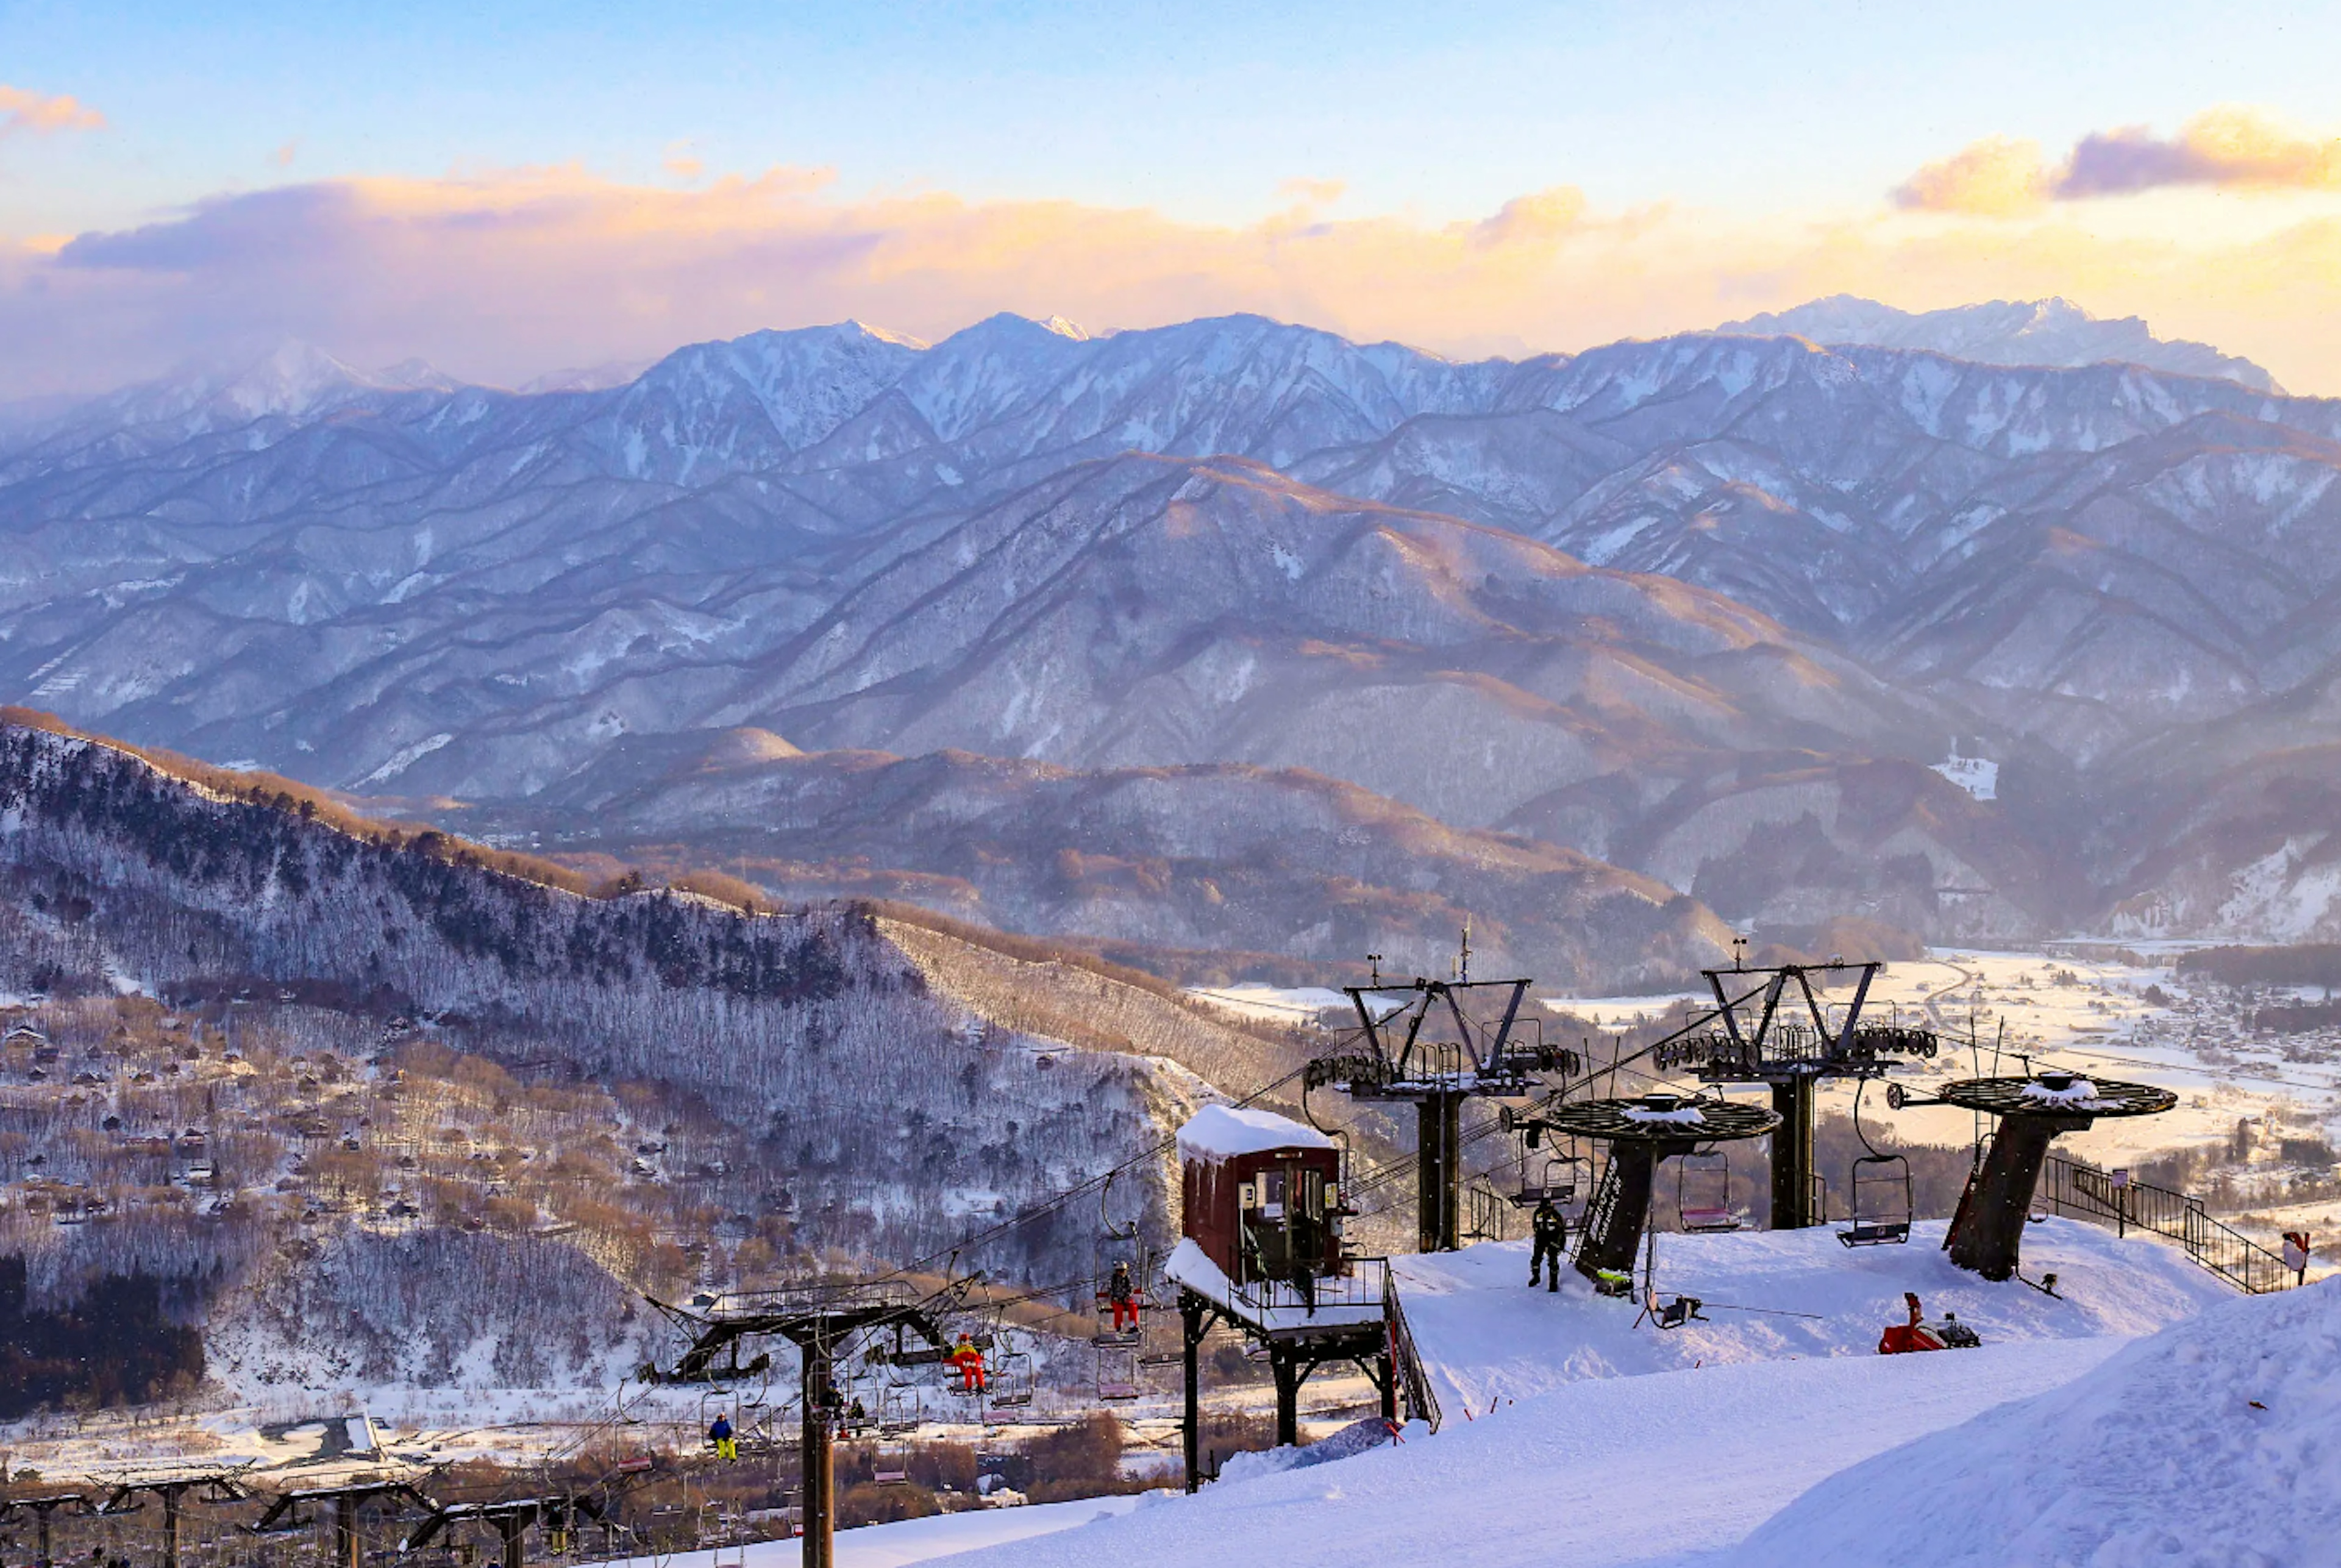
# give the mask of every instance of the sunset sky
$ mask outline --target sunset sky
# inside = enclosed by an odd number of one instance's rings
[[[1911,308],[2051,294],[2253,356],[2294,390],[2341,394],[2341,6],[2102,5],[219,5],[60,4],[0,5],[0,396],[92,389],[296,335],[362,365],[416,356],[486,381],[656,354],[692,339],[851,317],[933,338],[1001,308],[1113,328],[1241,309],[1462,355],[1521,354],[1697,327],[1844,290]]]

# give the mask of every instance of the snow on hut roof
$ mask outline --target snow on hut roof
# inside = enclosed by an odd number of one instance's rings
[[[1311,1127],[1268,1111],[1213,1104],[1203,1107],[1179,1130],[1178,1142],[1182,1156],[1216,1161],[1290,1148],[1329,1149],[1334,1146],[1330,1137]]]

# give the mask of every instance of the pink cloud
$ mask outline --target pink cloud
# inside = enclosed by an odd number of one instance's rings
[[[327,181],[215,198],[139,227],[0,251],[0,397],[94,389],[162,372],[178,361],[262,350],[292,335],[362,365],[422,356],[459,375],[511,385],[556,366],[652,357],[688,341],[855,317],[932,341],[1002,309],[1105,329],[1245,311],[1461,355],[1533,353],[1684,330],[1841,291],[1914,307],[2057,294],[2254,355],[2293,386],[2341,386],[2341,226],[2306,227],[2283,240],[2143,245],[2053,225],[2017,230],[2001,219],[1934,225],[1927,234],[1878,215],[1819,225],[1733,220],[1664,205],[1604,214],[1567,186],[1519,196],[1478,221],[1425,222],[1390,215],[1332,220],[1303,205],[1237,225],[1184,223],[1144,208],[1098,208],[1063,201],[972,202],[942,193],[844,198],[826,170],[786,169],[689,188],[622,185],[562,167],[455,179]]]
[[[0,136],[24,133],[41,135],[102,128],[105,123],[102,114],[85,105],[70,95],[43,94],[0,83]]]

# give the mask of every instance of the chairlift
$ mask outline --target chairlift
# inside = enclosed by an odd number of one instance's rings
[[[1523,1150],[1519,1179],[1510,1200],[1517,1207],[1532,1208],[1548,1202],[1560,1208],[1572,1204],[1590,1180],[1590,1162],[1581,1156],[1549,1155],[1532,1163]]]
[[[1109,1174],[1100,1194],[1101,1216],[1094,1292],[1098,1327],[1091,1343],[1100,1346],[1134,1346],[1142,1344],[1152,1303],[1149,1296],[1152,1262],[1137,1216],[1117,1225],[1111,1212],[1109,1198],[1115,1175]],[[1127,1273],[1129,1294],[1120,1299],[1121,1311],[1117,1311],[1116,1269]]]
[[[1135,1350],[1125,1346],[1101,1345],[1097,1350],[1096,1395],[1103,1403],[1126,1403],[1141,1397],[1141,1373]]]
[[[872,1459],[872,1481],[881,1485],[908,1484],[910,1479],[909,1469],[911,1449],[908,1443],[881,1444],[874,1452]]]
[[[1729,1166],[1727,1155],[1719,1149],[1685,1153],[1678,1160],[1678,1209],[1683,1232],[1694,1233],[1728,1233],[1742,1228],[1742,1219],[1729,1205]]]
[[[924,1407],[921,1391],[914,1384],[890,1385],[879,1390],[876,1425],[881,1436],[899,1436],[916,1431],[924,1422]]]
[[[990,1403],[995,1408],[1012,1409],[1029,1406],[1034,1398],[1034,1368],[1032,1356],[1029,1351],[1010,1350],[1002,1353],[996,1364]]]
[[[1880,1154],[1868,1141],[1859,1120],[1860,1098],[1866,1081],[1857,1089],[1853,1109],[1854,1129],[1868,1153],[1854,1160],[1849,1181],[1851,1210],[1849,1228],[1837,1232],[1839,1242],[1848,1247],[1908,1243],[1914,1213],[1913,1183],[1908,1162],[1903,1155]]]
[[[1591,1162],[1576,1151],[1575,1140],[1570,1140],[1570,1152],[1564,1154],[1555,1150],[1540,1152],[1544,1127],[1532,1122],[1521,1130],[1517,1181],[1510,1200],[1518,1206],[1529,1209],[1548,1201],[1559,1207],[1572,1204],[1591,1183]]]

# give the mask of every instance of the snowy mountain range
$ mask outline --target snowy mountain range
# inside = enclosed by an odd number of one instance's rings
[[[524,394],[448,385],[423,367],[365,376],[295,349],[239,374],[139,388],[20,424],[0,442],[0,676],[27,702],[115,734],[441,811],[449,796],[543,835],[632,748],[663,736],[691,754],[744,726],[805,752],[964,753],[1069,769],[1154,820],[1132,843],[1186,843],[1185,813],[1239,811],[1247,789],[1129,788],[1130,769],[1308,769],[1376,803],[1350,825],[1393,865],[1419,819],[1614,864],[1617,884],[1669,889],[1733,922],[1786,928],[1858,914],[1939,937],[2034,934],[2086,924],[2232,935],[2341,932],[2327,792],[2289,786],[2306,746],[2341,747],[2339,404],[2283,395],[2240,361],[2207,375],[2146,365],[2130,323],[2090,323],[2059,303],[1915,317],[1833,300],[1731,330],[1512,362],[1462,363],[1247,316],[1091,337],[1067,325],[995,316],[931,347],[853,323],[685,347],[624,384]],[[747,848],[752,820],[707,826],[636,794],[626,817]],[[952,876],[953,850],[889,827],[885,870]],[[1988,800],[1935,769],[1955,754],[1993,764]],[[1823,346],[1815,333],[1855,331],[1953,346]],[[1005,770],[986,789],[1064,794],[1062,776]],[[2075,365],[2001,364],[2025,345]],[[1208,934],[1170,914],[1147,929]]]

